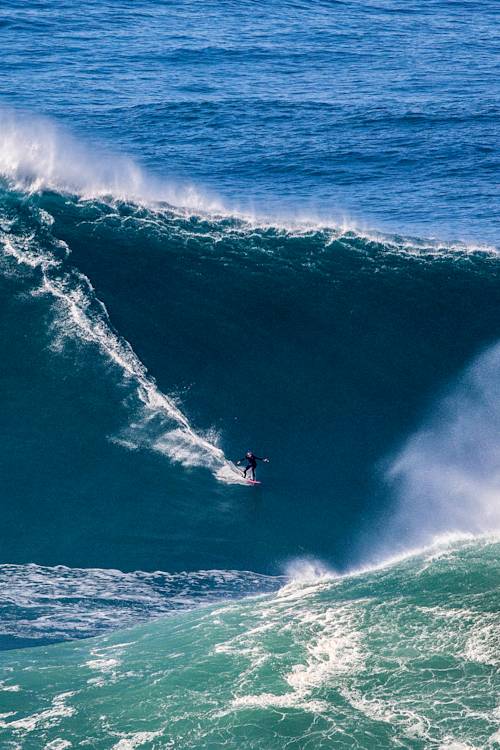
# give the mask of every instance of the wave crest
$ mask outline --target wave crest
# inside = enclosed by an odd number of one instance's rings
[[[87,147],[65,130],[47,118],[0,108],[0,174],[10,180],[16,188],[33,192],[49,189],[87,197],[111,196],[116,199],[149,202],[163,202],[196,210],[209,211],[223,210],[220,199],[203,192],[192,184],[186,185],[177,184],[172,180],[168,182],[160,180],[148,174],[131,158],[111,154],[103,148]]]

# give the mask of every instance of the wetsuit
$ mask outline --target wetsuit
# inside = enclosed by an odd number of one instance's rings
[[[251,472],[251,477],[255,482],[255,472],[257,464],[257,460],[263,461],[265,459],[258,457],[249,451],[241,461],[247,461],[247,466],[244,468],[243,475],[246,478],[247,471],[250,470]]]

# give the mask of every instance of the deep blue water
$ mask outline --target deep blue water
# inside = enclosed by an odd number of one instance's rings
[[[222,196],[229,205],[288,215],[318,215],[331,220],[353,220],[370,228],[486,243],[499,242],[498,213],[495,209],[498,162],[498,3],[469,1],[381,2],[167,2],[92,2],[26,3],[7,1],[3,4],[1,97],[4,103],[52,116],[92,143],[132,156],[161,178],[194,185]]]
[[[220,747],[259,748],[374,747],[440,748],[495,747],[498,716],[485,684],[497,686],[498,622],[497,556],[500,406],[500,278],[498,208],[498,4],[491,2],[218,2],[5,2],[0,14],[0,283],[1,401],[0,648],[8,650],[0,662],[0,733],[17,747],[62,750],[84,739],[103,749]],[[145,713],[121,712],[128,676],[140,677],[135,689],[148,691],[159,673],[163,690],[144,699]],[[271,459],[259,468],[260,487],[245,486],[234,463],[248,448]],[[393,556],[400,560],[335,584],[331,577]],[[56,676],[47,691],[37,680],[46,668]],[[123,629],[159,617],[168,619],[129,632]],[[96,636],[87,645],[52,643]],[[9,648],[26,648],[12,667]],[[94,736],[85,716],[101,716]],[[106,651],[130,646],[117,661]],[[254,607],[240,597],[262,593]],[[253,635],[270,630],[264,648]],[[236,664],[226,656],[243,650]]]

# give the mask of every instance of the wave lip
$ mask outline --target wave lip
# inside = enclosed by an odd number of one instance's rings
[[[172,205],[200,211],[216,211],[224,209],[221,202],[216,196],[211,196],[192,185],[182,185],[157,179],[147,173],[130,158],[111,154],[103,149],[87,147],[61,127],[48,118],[0,107],[0,174],[12,182],[15,188],[23,191],[34,192],[49,190],[77,195],[86,198],[112,197],[119,200],[135,200],[141,202],[166,202]]]
[[[246,207],[224,201],[220,197],[193,184],[181,184],[171,180],[158,178],[148,173],[130,157],[116,155],[98,146],[87,146],[49,118],[0,107],[0,172],[16,189],[30,193],[48,190],[79,196],[84,199],[106,199],[131,202],[160,210],[167,204],[169,210],[175,209],[181,215],[211,216],[215,219],[232,219],[243,222],[242,230],[251,233],[254,229],[285,231],[293,235],[311,232],[326,232],[326,245],[347,234],[386,247],[388,251],[441,256],[446,252],[499,254],[498,246],[479,243],[444,242],[434,239],[408,238],[371,230],[359,219],[355,220],[346,214],[322,215],[313,210],[300,209],[276,211],[269,215],[265,211],[257,212],[250,206]]]

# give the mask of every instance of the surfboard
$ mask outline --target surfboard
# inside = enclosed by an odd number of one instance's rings
[[[260,485],[261,483],[260,481],[256,480],[246,479],[246,481],[248,484],[255,485]]]

